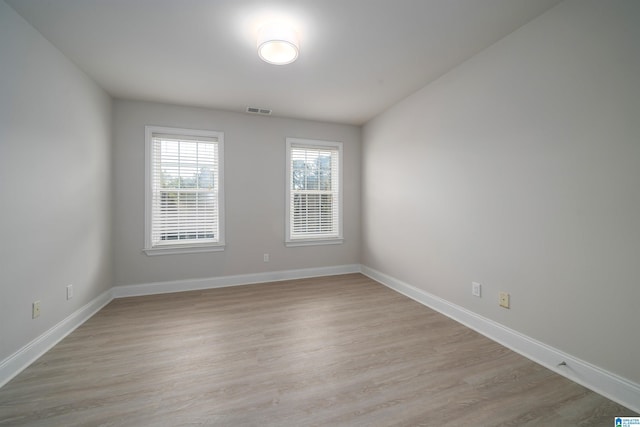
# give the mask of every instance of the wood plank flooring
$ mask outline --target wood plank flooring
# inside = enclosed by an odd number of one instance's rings
[[[635,416],[633,412],[555,374],[451,320],[359,274],[113,300],[113,301],[0,390],[0,425],[53,426],[186,426],[198,425],[255,426],[610,426],[614,416]]]

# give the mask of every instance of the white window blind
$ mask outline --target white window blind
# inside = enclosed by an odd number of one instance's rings
[[[148,177],[149,187],[147,240],[146,249],[162,249],[210,246],[218,246],[223,244],[221,223],[221,133],[206,131],[197,131],[161,128],[151,128],[148,137]]]
[[[341,144],[318,141],[288,139],[288,234],[287,238],[288,242],[322,240],[333,240],[342,238],[341,225],[341,184],[340,180]]]

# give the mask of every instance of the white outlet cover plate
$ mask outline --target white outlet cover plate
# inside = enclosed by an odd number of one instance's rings
[[[34,319],[40,316],[40,301],[34,301],[32,305],[32,318]]]
[[[476,282],[472,282],[472,295],[477,297],[481,297],[481,284]]]

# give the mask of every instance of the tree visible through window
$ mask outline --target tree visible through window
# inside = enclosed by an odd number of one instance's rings
[[[147,235],[146,250],[159,249],[218,247],[224,244],[223,236],[221,203],[222,199],[221,173],[222,167],[222,133],[216,132],[147,127],[148,185],[147,208]]]
[[[341,196],[340,169],[342,144],[338,143],[295,139],[289,138],[287,142],[288,164],[288,242],[303,241],[335,240],[342,238],[341,227]]]

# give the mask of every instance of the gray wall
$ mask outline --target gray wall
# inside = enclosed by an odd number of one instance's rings
[[[640,290],[640,1],[568,0],[528,24],[408,98],[366,125],[363,130],[363,264],[459,305],[623,377],[639,383],[640,323],[637,316]],[[498,308],[498,290],[511,292],[512,310]],[[482,282],[484,294],[481,299],[471,297],[471,281]]]
[[[103,91],[9,7],[0,0],[0,198],[2,205],[0,212],[0,360],[4,359],[112,286],[111,233],[111,100]],[[41,318],[31,320],[31,302],[41,300]],[[66,287],[69,283],[74,285],[75,297],[66,302]]]
[[[640,352],[640,334],[635,314],[640,296],[640,191],[640,57],[639,1],[567,0],[368,123],[362,132],[356,127],[123,100],[114,102],[112,127],[110,98],[1,0],[0,7],[0,198],[3,202],[0,225],[0,361],[112,286],[361,263],[418,287],[638,383],[637,356]],[[148,257],[142,252],[144,216],[144,127],[148,124],[225,131],[227,247],[225,252]],[[289,136],[345,142],[345,245],[289,248],[284,247],[285,138]],[[512,293],[512,310],[497,307],[498,289]],[[470,297],[470,281],[483,283],[483,299]],[[31,320],[31,301],[42,300],[42,317]],[[75,298],[65,301],[65,285],[75,286]],[[271,263],[262,262],[262,253],[271,253]]]
[[[119,100],[114,102],[114,160],[115,182],[114,215],[115,231],[114,235],[115,285],[125,285],[296,269],[359,263],[360,249],[360,127],[272,117],[251,116],[246,114],[152,103]],[[150,257],[142,252],[144,241],[144,125],[154,125],[223,131],[225,139],[225,170],[226,250],[222,252],[154,256]],[[296,137],[344,142],[344,244],[323,246],[288,248],[284,246],[285,206],[285,137]],[[263,253],[270,253],[270,263],[263,263]]]

